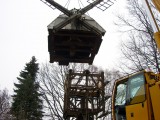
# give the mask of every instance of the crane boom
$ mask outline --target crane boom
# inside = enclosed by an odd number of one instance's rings
[[[160,0],[152,0],[154,4],[157,9],[157,11],[158,9],[160,13]]]
[[[155,39],[159,52],[160,50],[160,31],[159,31],[155,33],[154,34]],[[160,12],[160,0],[152,0],[157,10]]]
[[[146,12],[148,16],[151,23],[151,25],[153,29],[154,33],[154,37],[159,53],[160,51],[160,32],[159,27],[153,14],[149,4],[148,0],[141,0],[146,10]],[[156,7],[156,9],[160,11],[160,0],[152,0],[154,4]]]

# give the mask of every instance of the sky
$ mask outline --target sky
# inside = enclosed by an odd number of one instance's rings
[[[0,9],[0,56],[1,54],[0,61],[0,90],[6,88],[10,91],[13,92],[14,83],[17,82],[16,76],[17,78],[21,70],[23,70],[26,63],[29,62],[32,56],[36,57],[39,63],[44,63],[49,62],[48,43],[48,37],[47,39],[48,33],[47,26],[57,17],[62,13],[56,9],[54,10],[49,7],[39,0],[1,0]],[[115,13],[125,14],[125,0],[111,0],[114,1],[114,5],[113,5],[105,11],[102,11],[96,8],[94,8],[86,14],[90,16],[94,19],[106,30],[106,34],[103,38],[103,41],[99,50],[99,52],[96,56],[93,64],[107,69],[113,67],[114,69],[117,60],[119,57],[120,49],[119,45],[122,38],[117,32],[117,27],[115,27],[113,23],[115,19]],[[78,0],[70,0],[70,4],[67,6],[69,9],[74,8],[79,8]],[[68,0],[54,0],[64,7]],[[85,7],[87,4],[86,0],[81,0],[81,1]],[[83,7],[81,3],[81,7]]]

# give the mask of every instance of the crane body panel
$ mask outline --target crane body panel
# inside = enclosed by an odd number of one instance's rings
[[[134,74],[128,76],[116,81],[114,86],[112,98],[112,119],[115,120],[142,120],[140,119],[149,120],[159,120],[160,118],[159,112],[160,110],[160,74],[155,74],[151,72],[149,72],[141,71],[141,72]]]

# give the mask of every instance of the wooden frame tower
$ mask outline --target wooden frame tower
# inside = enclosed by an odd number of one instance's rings
[[[104,98],[105,93],[104,88],[105,88],[104,77],[104,72],[98,73],[91,73],[87,70],[86,70],[83,72],[77,72],[75,73],[74,71],[70,70],[66,80],[65,82],[65,86],[64,103],[64,119],[66,120],[70,120],[70,118],[74,118],[78,120],[94,120],[95,116],[99,114],[98,113],[105,111],[105,96]]]

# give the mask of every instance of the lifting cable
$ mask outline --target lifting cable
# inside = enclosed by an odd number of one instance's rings
[[[81,4],[84,9],[84,6],[81,0],[78,0],[79,6],[81,9]],[[90,16],[89,13],[88,12],[85,14],[88,14],[88,16]]]
[[[64,7],[66,7],[68,9],[70,2],[70,0],[68,0]]]
[[[64,7],[68,9],[70,2],[70,0],[68,0],[64,6]],[[60,15],[64,13],[60,12]]]
[[[70,4],[71,0],[67,0],[66,4],[63,6],[68,9]],[[83,9],[84,5],[81,0],[78,0],[78,4],[81,10],[81,5]],[[85,13],[89,15],[87,16],[90,16],[88,12]],[[63,12],[60,12],[60,16],[62,13]]]
[[[80,2],[82,1],[78,0],[78,3],[81,10],[81,7]],[[83,5],[82,6],[83,8]]]

